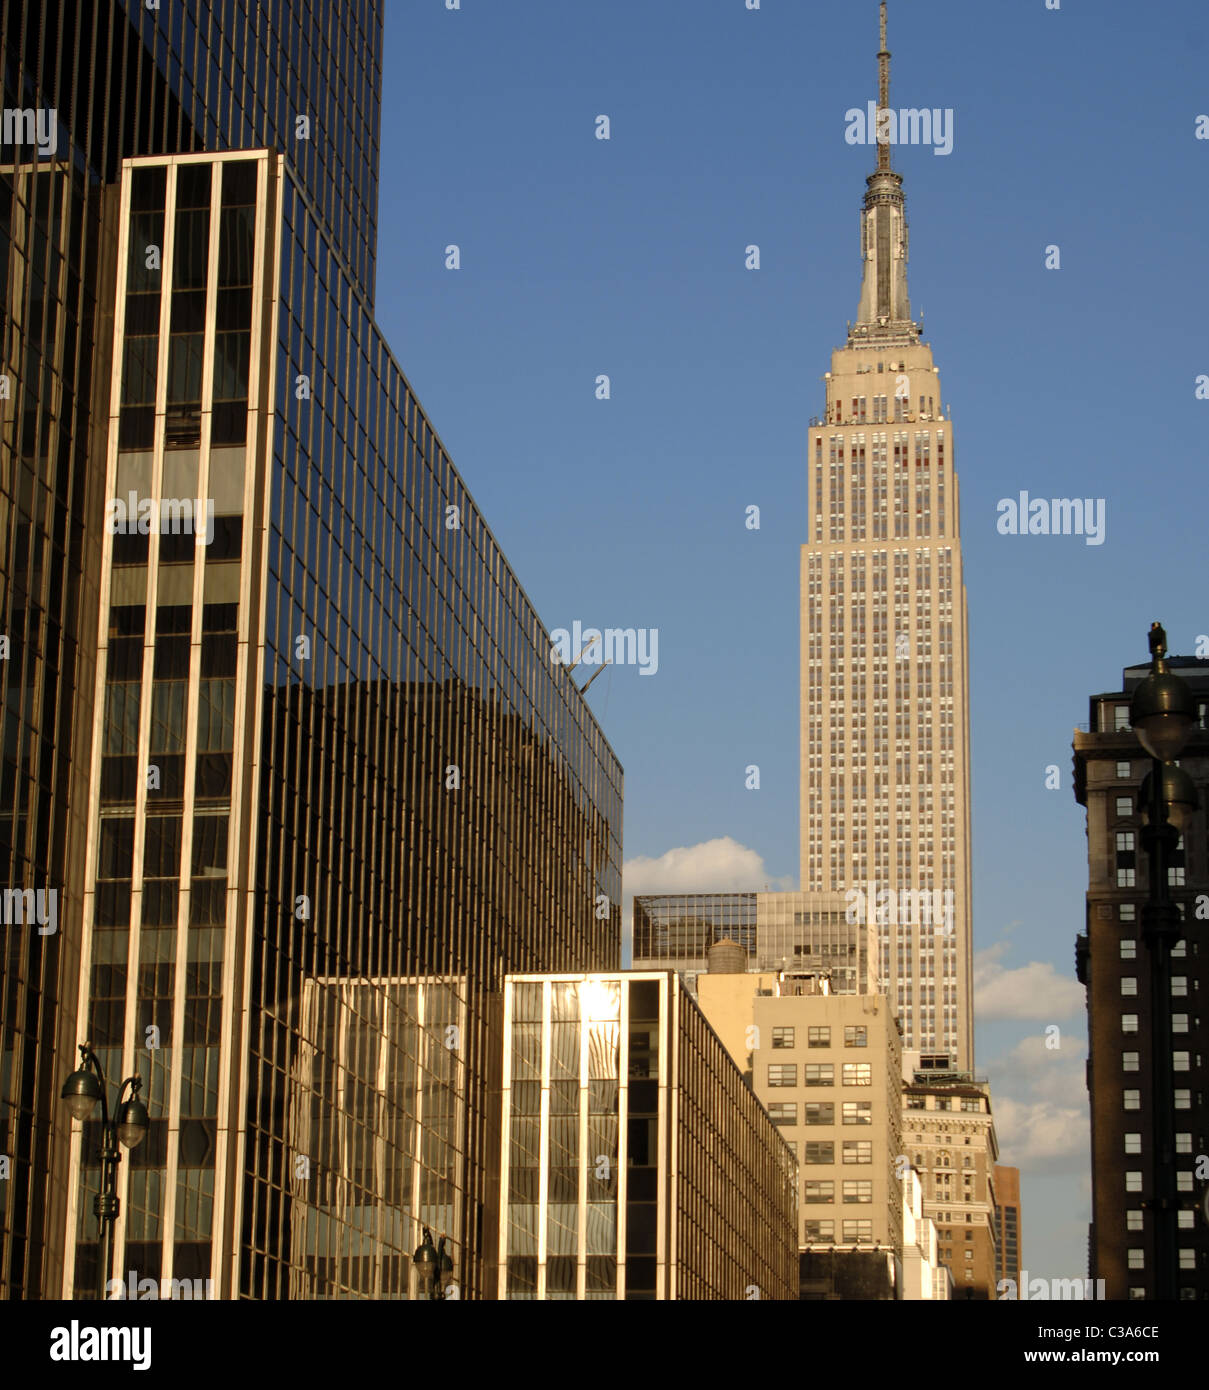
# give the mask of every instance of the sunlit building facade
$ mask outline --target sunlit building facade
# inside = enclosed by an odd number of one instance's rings
[[[122,172],[108,443],[98,662],[84,906],[81,1017],[109,1075],[143,1074],[153,1128],[126,1164],[116,1266],[157,1280],[212,1279],[217,1297],[408,1297],[410,1261],[424,1225],[448,1239],[461,1297],[482,1297],[497,1139],[489,1074],[498,1050],[498,994],[507,970],[620,965],[620,768],[568,673],[549,661],[549,640],[376,328],[370,311],[285,158],[265,150],[127,161]],[[87,1125],[75,1143],[65,1293],[91,1289],[96,1271],[95,1136]]]
[[[883,142],[866,190],[860,222],[861,292],[858,315],[825,375],[825,405],[808,432],[808,539],[801,549],[800,716],[800,883],[804,891],[862,891],[879,905],[880,984],[903,1026],[904,1045],[963,1069],[973,1066],[970,777],[968,634],[953,426],[922,324],[913,318],[907,288],[908,233],[902,175],[891,168],[891,147]],[[883,6],[879,110],[889,107],[889,63]],[[918,911],[919,893],[926,893],[929,911]]]
[[[798,1289],[796,1163],[784,1140],[676,972],[511,977],[505,987],[498,1295],[504,1300],[705,1300],[796,1299]]]
[[[11,646],[0,668],[5,719],[0,731],[0,887],[55,894],[56,931],[6,930],[0,960],[0,1152],[11,1169],[0,1185],[0,1298],[57,1297],[62,1288],[71,1124],[58,1099],[63,1079],[75,1066],[92,721],[111,368],[111,313],[122,161],[131,156],[270,145],[287,152],[293,173],[315,203],[362,295],[373,301],[382,8],[379,0],[351,0],[336,7],[313,0],[229,0],[213,5],[149,5],[143,0],[7,0],[0,8],[5,122],[0,149],[0,287],[5,313],[0,369],[0,637]]]

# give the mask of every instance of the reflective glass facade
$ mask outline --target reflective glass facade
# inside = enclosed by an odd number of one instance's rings
[[[153,1120],[150,1140],[131,1155],[116,1265],[146,1279],[212,1279],[218,1297],[406,1297],[422,1225],[449,1240],[459,1297],[483,1294],[494,1200],[499,993],[508,970],[620,964],[621,770],[568,673],[549,662],[550,641],[459,479],[284,158],[264,151],[131,162],[123,175],[110,418],[104,548],[81,1007],[108,1074],[143,1073]],[[91,1288],[98,1246],[87,1193],[96,1188],[95,1145],[86,1126],[76,1160],[68,1285]]]
[[[340,249],[348,275],[371,300],[373,288],[382,5],[375,0],[335,4],[285,0],[147,5],[137,0],[0,0],[4,110],[16,115],[14,142],[0,145],[0,290],[5,308],[0,376],[0,635],[9,646],[0,668],[5,717],[0,730],[0,887],[54,894],[56,931],[6,928],[0,961],[0,1154],[11,1161],[11,1175],[0,1186],[0,1297],[55,1296],[61,1288],[70,1127],[58,1101],[63,1075],[73,1067],[86,844],[92,821],[88,790],[106,469],[106,404],[110,396],[109,326],[101,318],[112,306],[121,163],[130,156],[272,144],[284,154]],[[104,997],[118,998],[126,965],[106,961],[95,985]],[[184,383],[196,368],[185,317],[173,367]],[[149,957],[141,964],[164,986],[177,961]],[[109,751],[106,776],[128,777],[130,752]],[[123,640],[154,635],[141,630],[117,633]]]
[[[788,1146],[676,973],[638,973],[513,977],[505,986],[498,1293],[503,1300],[793,1299],[798,1292],[796,1164]]]
[[[876,927],[868,912],[851,907],[844,893],[786,893],[651,894],[635,897],[633,907],[633,966],[640,969],[670,968],[685,972],[691,990],[698,975],[708,969],[710,946],[727,938],[746,950],[748,970],[807,972],[827,980],[833,993],[864,994],[876,993],[878,950]]]

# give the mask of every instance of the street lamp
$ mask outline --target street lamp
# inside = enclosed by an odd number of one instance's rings
[[[1171,1013],[1171,951],[1181,934],[1182,920],[1169,892],[1169,869],[1181,836],[1198,806],[1196,789],[1190,777],[1172,761],[1185,745],[1197,721],[1195,700],[1187,684],[1168,669],[1166,632],[1157,621],[1150,627],[1151,672],[1134,691],[1130,707],[1130,722],[1153,764],[1140,789],[1139,806],[1146,820],[1140,837],[1148,856],[1148,899],[1143,909],[1143,932],[1151,962],[1151,1035],[1153,1143],[1153,1196],[1145,1204],[1154,1218],[1155,1298],[1170,1302],[1178,1297],[1177,1212]]]
[[[434,1247],[430,1229],[424,1226],[422,1243],[413,1254],[413,1263],[416,1267],[421,1297],[426,1297],[431,1300],[444,1300],[447,1296],[446,1290],[452,1276],[453,1260],[446,1250],[446,1236],[441,1236],[439,1244]]]
[[[143,1083],[138,1075],[126,1078],[119,1086],[114,1116],[110,1116],[106,1098],[106,1083],[100,1062],[90,1043],[79,1045],[82,1065],[67,1078],[61,1093],[73,1118],[82,1122],[90,1118],[98,1100],[101,1106],[101,1156],[102,1169],[100,1189],[94,1199],[93,1209],[98,1221],[99,1242],[98,1277],[98,1298],[104,1301],[111,1263],[113,1232],[121,1204],[117,1194],[117,1169],[121,1157],[119,1145],[133,1149],[146,1137],[150,1123],[148,1112],[138,1094]],[[131,1088],[129,1099],[122,1100],[127,1086]]]

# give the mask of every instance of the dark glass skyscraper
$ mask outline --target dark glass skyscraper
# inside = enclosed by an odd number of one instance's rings
[[[500,1139],[491,1100],[505,972],[618,968],[621,770],[567,672],[549,661],[550,641],[372,321],[381,5],[223,5],[129,9],[58,7],[67,66],[106,72],[85,103],[80,201],[96,214],[79,239],[93,254],[89,327],[94,411],[74,459],[75,527],[48,507],[47,534],[81,537],[77,567],[43,565],[76,588],[69,609],[82,656],[58,684],[75,692],[76,757],[51,764],[74,782],[59,842],[66,903],[57,937],[9,929],[9,972],[24,993],[5,1015],[5,1080],[29,1070],[27,1190],[58,1194],[43,1219],[38,1275],[6,1221],[6,1259],[26,1263],[10,1294],[87,1292],[96,1277],[96,1138],[89,1124],[71,1138],[69,1166],[56,1097],[78,1035],[90,1037],[110,1077],[141,1073],[153,1127],[122,1167],[115,1270],[159,1281],[209,1280],[215,1297],[405,1297],[422,1225],[448,1237],[463,1298],[492,1287],[492,1173]],[[62,114],[80,94],[53,64],[33,91],[62,97]],[[24,15],[8,27],[10,64],[22,53]]]

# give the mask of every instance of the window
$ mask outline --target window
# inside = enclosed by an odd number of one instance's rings
[[[767,1110],[774,1124],[796,1126],[797,1122],[797,1103],[774,1102],[767,1105]]]
[[[842,1163],[847,1164],[872,1164],[872,1141],[843,1141],[842,1148]]]
[[[787,1146],[796,1160],[798,1157],[798,1143],[795,1141],[787,1141]]]
[[[1119,942],[1120,954],[1121,960],[1131,960],[1136,959],[1136,939],[1124,938]]]
[[[1188,993],[1188,988],[1187,977],[1181,977],[1177,976],[1172,978],[1171,985],[1171,992],[1172,996],[1186,997]]]
[[[1131,775],[1131,765],[1129,761],[1118,761],[1116,765],[1116,777],[1119,779],[1128,779]]]
[[[772,1029],[772,1049],[792,1049],[795,1045],[795,1027],[777,1026]]]
[[[1179,1269],[1196,1269],[1196,1253],[1194,1248],[1180,1248],[1179,1253]]]
[[[844,1204],[872,1204],[872,1180],[846,1180],[842,1182],[843,1200]]]
[[[1136,1051],[1125,1051],[1122,1055],[1122,1065],[1123,1071],[1130,1072],[1137,1072],[1139,1069],[1139,1053]]]
[[[1179,1110],[1186,1110],[1191,1109],[1191,1093],[1190,1089],[1176,1089],[1174,1092],[1173,1108]]]
[[[797,1083],[797,1064],[770,1064],[768,1068],[768,1084],[770,1088],[795,1087]]]
[[[842,1067],[842,1084],[846,1086],[870,1086],[872,1082],[872,1065],[867,1063],[845,1063]]]
[[[834,1064],[806,1064],[804,1068],[804,1083],[807,1087],[814,1086],[829,1086],[834,1084]]]
[[[803,1144],[802,1162],[809,1165],[828,1164],[834,1164],[834,1141],[808,1141]]]
[[[1123,1109],[1127,1111],[1136,1111],[1140,1109],[1140,1090],[1136,1089],[1126,1089],[1123,1093]]]
[[[1174,1071],[1190,1071],[1190,1053],[1187,1051],[1174,1051],[1172,1055],[1172,1067]]]
[[[1126,1229],[1132,1231],[1140,1231],[1144,1229],[1144,1214],[1142,1209],[1129,1209],[1126,1213]]]
[[[967,1155],[963,1157],[963,1163],[962,1165],[964,1169],[972,1169],[974,1165],[973,1155]]]
[[[1138,992],[1137,987],[1137,981],[1136,977],[1122,977],[1120,983],[1122,996],[1136,996]]]
[[[809,1125],[834,1125],[834,1103],[806,1102],[805,1107],[804,1124]]]
[[[867,1026],[862,1025],[858,1026],[844,1026],[844,1047],[867,1047]]]
[[[825,1048],[830,1046],[830,1026],[809,1026],[808,1031],[808,1048]]]
[[[1129,1248],[1128,1253],[1128,1269],[1142,1269],[1145,1267],[1144,1260],[1144,1250],[1141,1248]]]
[[[832,1242],[834,1238],[834,1220],[807,1220],[804,1225],[804,1237],[807,1242],[814,1241],[821,1241]]]
[[[1138,1033],[1138,1016],[1135,1014],[1122,1014],[1122,1033]]]
[[[1192,1137],[1190,1133],[1177,1133],[1175,1137],[1175,1149],[1178,1154],[1192,1154]]]
[[[1193,1191],[1193,1175],[1191,1171],[1182,1171],[1177,1173],[1176,1178],[1177,1191]]]
[[[1119,905],[1119,920],[1122,922],[1136,922],[1136,904],[1130,903],[1124,903]]]
[[[1130,729],[1128,704],[1117,704],[1112,708],[1113,718],[1113,731],[1124,731]]]
[[[907,1109],[912,1110],[926,1110],[926,1098],[923,1096],[917,1096],[913,1095],[908,1097],[907,1102]]]
[[[1140,1154],[1142,1150],[1140,1133],[1126,1133],[1124,1136],[1124,1152],[1127,1154]]]
[[[1141,1171],[1126,1171],[1125,1176],[1125,1190],[1128,1192],[1138,1192],[1142,1191],[1142,1175]]]
[[[806,1204],[834,1204],[834,1181],[830,1180],[807,1180],[804,1185],[804,1200]]]
[[[967,1098],[962,1100],[961,1104],[961,1108],[963,1112],[981,1113],[982,1105],[980,1100]]]
[[[1129,817],[1132,813],[1133,807],[1132,798],[1128,796],[1118,796],[1116,799],[1116,813],[1118,817]]]
[[[945,1098],[939,1098],[935,1100],[935,1109],[940,1110],[947,1111],[951,1109],[951,1103],[949,1099]]]
[[[1189,1015],[1185,1014],[1172,1014],[1172,1033],[1188,1033],[1189,1029]]]
[[[842,1102],[842,1121],[844,1125],[872,1125],[872,1102]]]
[[[842,1221],[843,1242],[852,1244],[870,1242],[873,1238],[871,1220],[852,1220],[846,1219]]]

